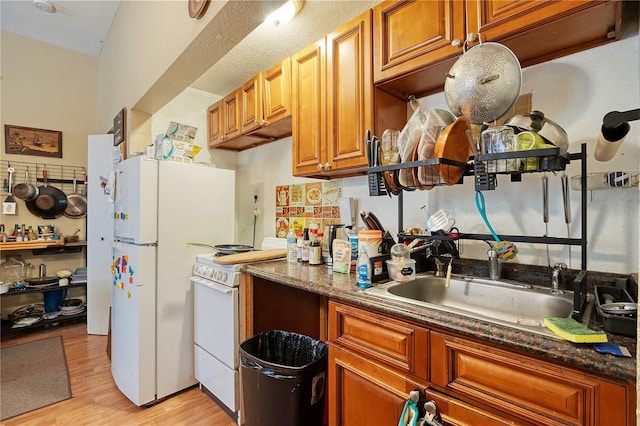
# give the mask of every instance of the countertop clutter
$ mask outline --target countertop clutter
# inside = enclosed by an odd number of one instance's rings
[[[333,274],[330,268],[323,266],[310,266],[301,263],[291,264],[283,260],[246,264],[242,269],[248,274],[281,284],[324,296],[337,301],[344,302],[415,322],[432,328],[459,334],[465,337],[517,351],[566,366],[583,370],[595,374],[628,381],[636,381],[636,342],[634,338],[607,333],[609,341],[625,347],[633,354],[631,358],[617,357],[597,353],[590,344],[578,344],[525,332],[512,328],[435,310],[384,299],[364,293],[357,285],[355,274]],[[602,319],[596,314],[595,308],[591,314],[590,329],[603,329]]]

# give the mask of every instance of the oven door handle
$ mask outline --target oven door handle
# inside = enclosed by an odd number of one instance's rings
[[[233,288],[219,284],[209,280],[194,276],[190,279],[195,283],[200,284],[207,287],[217,291],[221,293],[228,294],[232,292]]]

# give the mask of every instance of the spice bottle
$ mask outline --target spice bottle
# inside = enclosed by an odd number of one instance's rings
[[[318,232],[317,228],[311,229],[311,234],[309,248],[309,265],[320,265],[322,262],[322,249],[320,240],[318,236]]]
[[[304,241],[302,233],[298,233],[297,236],[297,260],[298,262],[302,262],[303,244]]]
[[[303,237],[302,258],[302,262],[309,262],[309,232],[308,228],[304,228],[303,233]]]

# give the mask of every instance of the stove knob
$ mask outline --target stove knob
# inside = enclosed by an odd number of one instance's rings
[[[212,279],[212,278],[214,274],[214,268],[210,267],[208,267],[206,273],[207,278]]]

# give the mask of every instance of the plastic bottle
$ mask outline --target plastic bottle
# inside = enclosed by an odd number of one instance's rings
[[[297,261],[302,263],[303,245],[304,240],[303,238],[303,234],[298,232],[297,237]]]
[[[286,239],[287,237],[287,261],[291,263],[297,262],[297,242],[295,233],[293,229],[291,228],[288,233]]]
[[[367,249],[365,245],[361,245],[359,254],[358,259],[356,271],[357,281],[357,286],[361,288],[367,288],[371,287],[371,268],[370,261],[369,257],[367,253]]]

